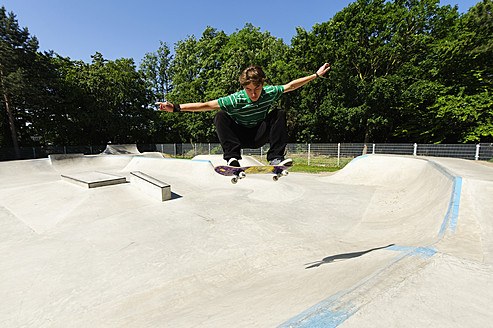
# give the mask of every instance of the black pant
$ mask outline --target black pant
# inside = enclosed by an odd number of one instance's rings
[[[236,123],[224,110],[220,110],[214,117],[214,122],[219,140],[222,146],[225,160],[232,158],[241,159],[241,148],[258,148],[270,141],[270,148],[267,155],[267,160],[270,161],[276,158],[284,158],[287,137],[286,114],[284,110],[272,110],[261,123],[255,127],[249,128],[243,126]]]

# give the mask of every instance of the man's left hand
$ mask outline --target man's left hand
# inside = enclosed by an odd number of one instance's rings
[[[324,74],[330,70],[330,64],[328,63],[326,63],[320,67],[317,71],[317,75],[319,76],[323,76]]]

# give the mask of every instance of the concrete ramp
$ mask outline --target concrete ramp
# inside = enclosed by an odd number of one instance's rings
[[[408,327],[425,326],[442,327],[483,326],[490,319],[492,286],[489,282],[493,277],[493,267],[489,265],[492,235],[486,236],[479,223],[483,223],[486,230],[491,231],[491,212],[485,215],[484,208],[493,208],[483,197],[487,194],[493,196],[492,171],[470,161],[424,158],[373,156],[363,156],[355,160],[337,175],[325,179],[334,182],[346,182],[352,184],[366,184],[378,186],[367,213],[350,236],[360,243],[367,243],[369,236],[373,241],[377,235],[382,234],[398,242],[386,248],[398,254],[384,266],[356,284],[320,302],[284,323],[279,327],[386,327],[391,326]],[[483,195],[482,200],[471,204],[470,193],[476,196]],[[322,260],[318,265],[333,262],[333,256]],[[488,180],[486,189],[483,182],[470,184],[471,180]]]
[[[111,155],[140,155],[141,153],[138,149],[136,144],[107,144],[106,148],[103,152],[102,154]]]
[[[367,156],[356,159],[335,175],[324,178],[328,183],[341,183],[355,185],[375,186],[375,192],[363,218],[351,232],[351,237],[361,242],[375,241],[376,235],[383,244],[399,244],[405,246],[417,246],[430,245],[437,241],[449,208],[452,194],[455,184],[455,177],[444,168],[429,160],[409,157],[385,156]],[[368,231],[374,232],[370,235]]]
[[[50,155],[49,160],[53,169],[63,174],[67,173],[96,171],[101,170],[108,172],[118,172],[128,164],[133,158],[133,156],[101,156],[93,155],[73,154],[71,155]]]
[[[418,326],[449,327],[487,327],[492,320],[493,270],[493,168],[469,161],[375,155],[358,158],[334,175],[293,173],[275,183],[268,174],[251,176],[235,185],[213,171],[214,162],[223,163],[222,158],[214,156],[183,160],[145,157],[141,155],[81,156],[64,159],[0,162],[0,291],[0,326],[12,327],[88,327],[414,327]],[[83,170],[104,172],[129,178],[136,171],[172,186],[171,198],[166,201],[156,201],[130,183],[91,189],[85,189],[62,181],[59,175]]]

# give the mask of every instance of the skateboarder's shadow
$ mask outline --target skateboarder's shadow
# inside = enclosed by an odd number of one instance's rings
[[[304,269],[308,269],[318,267],[323,264],[325,264],[333,262],[339,260],[343,260],[348,259],[355,258],[376,250],[383,249],[388,248],[386,247],[394,246],[394,244],[389,245],[375,248],[364,251],[340,254],[335,255],[327,257],[319,261],[308,263],[304,265],[310,265]]]

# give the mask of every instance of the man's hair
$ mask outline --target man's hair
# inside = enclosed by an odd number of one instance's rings
[[[245,86],[251,83],[252,83],[257,86],[263,84],[266,78],[266,76],[261,67],[257,65],[253,65],[248,67],[240,74],[239,81],[242,86]]]

